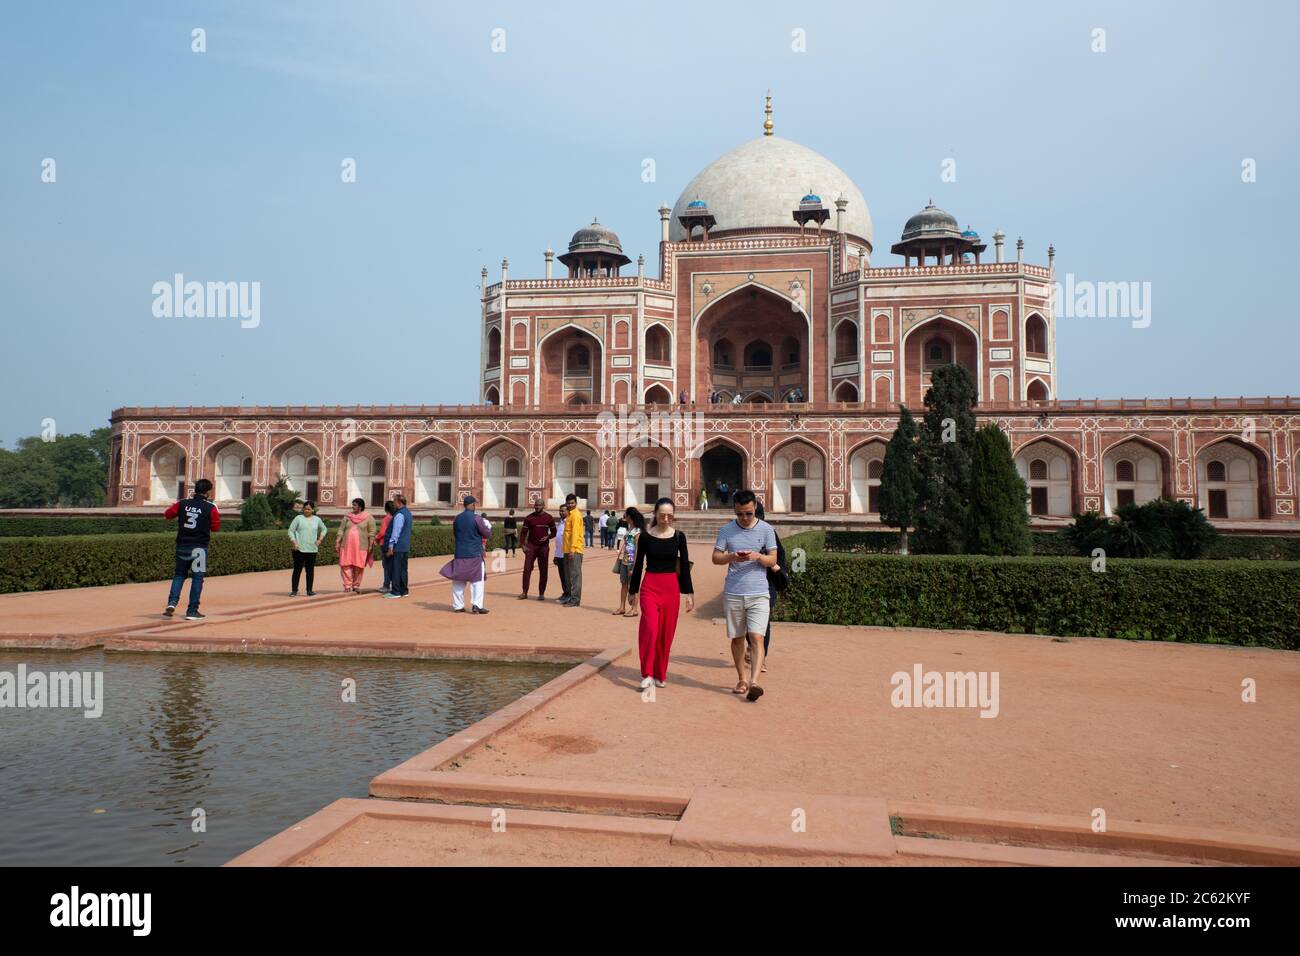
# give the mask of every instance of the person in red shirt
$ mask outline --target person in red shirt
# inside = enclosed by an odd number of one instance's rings
[[[521,593],[517,599],[527,600],[531,574],[535,561],[538,567],[538,599],[543,601],[548,579],[548,572],[550,541],[556,537],[556,525],[554,517],[545,511],[542,499],[538,498],[534,500],[534,511],[523,520],[523,547],[525,555]]]
[[[196,480],[192,497],[174,503],[163,513],[167,520],[179,520],[175,544],[175,570],[164,615],[170,617],[174,614],[186,577],[192,578],[186,620],[202,620],[205,616],[198,611],[207,564],[210,533],[220,529],[220,514],[208,497],[213,487],[211,480],[204,478]]]
[[[385,513],[378,530],[376,538],[383,571],[383,583],[379,593],[386,594],[391,591],[392,569],[392,560],[386,553],[386,543],[389,526],[396,509],[394,502],[390,499],[384,505]]]

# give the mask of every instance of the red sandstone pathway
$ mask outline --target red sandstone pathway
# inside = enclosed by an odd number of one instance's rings
[[[285,596],[287,571],[209,579],[204,604],[208,623],[167,625],[157,615],[165,583],[0,597],[0,635],[77,633],[111,626],[131,631],[130,647],[165,639],[167,648],[213,649],[226,641],[381,654],[582,658],[599,648],[629,648],[618,660],[447,766],[447,771],[655,787],[719,787],[760,791],[790,791],[1069,815],[1085,820],[1099,806],[1112,819],[1297,837],[1300,829],[1300,655],[1281,651],[1072,638],[1068,640],[986,633],[775,625],[766,697],[750,705],[729,692],[735,681],[720,615],[721,570],[697,559],[695,575],[702,606],[681,620],[667,685],[647,704],[639,694],[634,621],[610,615],[618,596],[609,553],[596,548],[587,558],[583,608],[517,601],[519,559],[487,583],[489,615],[451,614],[447,584],[435,575],[444,558],[412,561],[413,596],[403,601],[339,594],[291,603]],[[719,862],[706,853],[650,846],[631,836],[534,832],[516,842],[484,842],[481,828],[364,817],[301,862]],[[974,710],[892,708],[890,676],[919,664],[926,670],[998,671],[1001,706],[997,718],[983,719]],[[1258,686],[1258,703],[1242,703],[1241,684],[1249,676]],[[339,589],[337,575],[330,567],[319,578],[323,591]],[[724,854],[728,862],[745,862],[745,854]]]
[[[186,583],[176,618],[169,621],[163,617],[170,580],[100,587],[0,594],[0,646],[7,640],[31,636],[41,637],[84,638],[93,634],[164,626],[196,627],[205,625],[182,621],[190,586]],[[200,610],[212,619],[270,608],[305,609],[322,600],[352,597],[343,592],[337,565],[319,568],[316,575],[317,597],[290,599],[290,570],[262,572],[206,577]],[[432,580],[446,558],[431,557],[410,561],[412,583]],[[365,585],[372,590],[382,583],[382,568],[367,570]]]
[[[1111,818],[1300,837],[1300,654],[1272,650],[1072,638],[1067,641],[980,632],[949,632],[775,624],[765,697],[751,705],[730,692],[735,680],[717,598],[681,620],[666,688],[657,690],[654,703],[642,702],[636,654],[625,657],[459,762],[465,772],[658,784],[703,785],[880,796],[892,800],[1083,815],[1101,806]],[[1000,672],[1000,713],[983,719],[974,710],[893,708],[890,676],[920,663],[927,670]],[[595,618],[573,628],[604,627],[632,641],[635,621],[594,617],[613,589],[598,586],[589,610],[554,609],[560,627],[577,614]],[[723,570],[696,562],[696,586],[702,595],[718,594]],[[1241,701],[1241,681],[1250,676],[1258,686],[1258,703]]]

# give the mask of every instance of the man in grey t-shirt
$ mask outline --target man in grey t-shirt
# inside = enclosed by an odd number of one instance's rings
[[[713,564],[728,566],[724,594],[728,635],[738,678],[734,693],[745,694],[748,701],[755,701],[765,692],[756,682],[763,665],[763,639],[770,612],[769,592],[766,573],[777,561],[777,544],[773,527],[756,517],[756,501],[752,490],[739,490],[733,498],[736,517],[719,531],[713,554]],[[746,642],[750,653],[750,676],[746,680],[744,664]]]

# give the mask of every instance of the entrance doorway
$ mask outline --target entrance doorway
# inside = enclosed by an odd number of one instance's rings
[[[711,506],[729,506],[734,493],[742,487],[743,473],[743,460],[739,452],[724,445],[719,445],[705,452],[701,457],[701,475]],[[725,485],[725,494],[721,488]]]

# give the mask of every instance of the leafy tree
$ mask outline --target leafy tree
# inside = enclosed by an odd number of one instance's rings
[[[240,531],[254,531],[280,528],[280,522],[276,515],[269,496],[261,493],[255,493],[244,501],[240,509]]]
[[[1091,511],[1075,516],[1073,523],[1065,528],[1061,532],[1078,555],[1091,556],[1094,550],[1100,549],[1108,555],[1112,553],[1112,541],[1113,535],[1112,520],[1095,511]]]
[[[1079,554],[1087,556],[1100,547],[1108,556],[1137,558],[1150,557],[1189,559],[1200,557],[1218,534],[1201,509],[1173,499],[1159,498],[1141,505],[1130,504],[1117,507],[1115,518],[1108,519],[1094,511],[1077,516],[1074,523],[1063,532]]]
[[[977,429],[973,448],[971,474],[971,494],[963,545],[965,553],[999,555],[1030,554],[1031,543],[1026,505],[1028,490],[1014,463],[1009,440],[994,422]]]
[[[1198,559],[1217,536],[1218,532],[1206,517],[1202,509],[1193,507],[1185,502],[1174,499],[1161,497],[1141,506],[1151,524],[1159,525],[1165,530],[1164,552],[1167,556],[1178,559]]]
[[[916,524],[920,474],[917,467],[917,428],[910,411],[904,406],[900,406],[900,420],[886,448],[878,500],[881,522],[900,530],[900,554],[909,554],[908,541],[909,528]]]
[[[53,464],[44,456],[24,450],[17,452],[0,449],[0,507],[11,508],[24,508],[43,507],[56,503],[58,495],[58,474]]]
[[[16,451],[4,453],[10,456],[4,481],[0,485],[0,503],[10,507],[97,506],[104,504],[107,482],[109,429],[101,427],[88,436],[78,433],[60,434],[51,442],[36,435],[19,439]]]
[[[920,432],[918,451],[919,491],[918,497],[917,536],[922,549],[930,553],[959,553],[963,550],[971,491],[971,464],[976,428],[973,407],[977,398],[975,385],[966,369],[960,365],[950,364],[933,370],[931,386],[925,396],[926,411]]]
[[[265,494],[273,514],[279,525],[286,527],[292,520],[296,513],[293,507],[295,501],[301,500],[296,491],[290,486],[286,477],[281,475],[275,484],[268,488]]]

